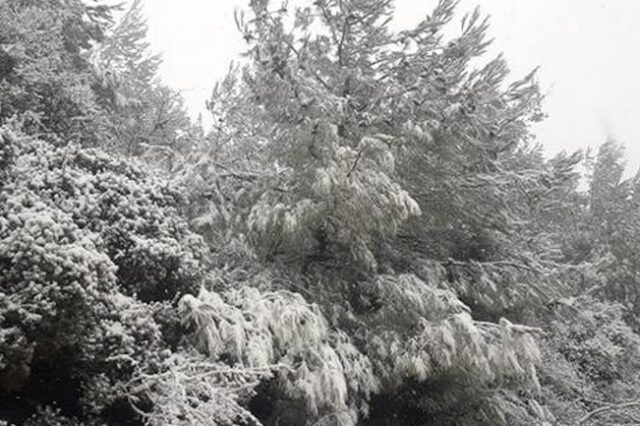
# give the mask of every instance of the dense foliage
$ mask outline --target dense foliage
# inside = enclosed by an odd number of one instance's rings
[[[101,40],[110,21],[110,9],[101,5],[88,7],[78,0],[51,2],[8,0],[0,3],[0,17],[3,23],[0,33],[0,53],[2,65],[0,75],[0,117],[4,120],[16,116],[22,120],[25,131],[32,133],[55,133],[65,140],[73,139],[88,145],[97,145],[102,138],[105,122],[98,107],[96,98],[90,87],[92,70],[85,53],[92,44]]]
[[[161,348],[177,344],[167,328],[177,321],[177,314],[172,314],[171,300],[186,292],[197,291],[205,271],[207,248],[201,237],[189,231],[186,222],[176,214],[179,196],[176,190],[126,162],[113,159],[98,151],[81,150],[71,145],[60,148],[6,131],[2,135],[2,147],[13,154],[3,183],[0,222],[0,278],[2,391],[14,396],[7,403],[21,401],[21,392],[34,392],[46,402],[53,398],[69,399],[63,410],[80,410],[73,405],[85,404],[87,412],[104,410],[118,396],[117,383],[129,377],[136,365],[157,357]],[[44,380],[51,374],[52,388]]]
[[[234,66],[216,87],[208,106],[216,124],[206,136],[189,122],[180,97],[156,78],[160,58],[149,51],[141,1],[134,0],[114,23],[114,7],[97,2],[8,0],[0,4],[0,295],[0,425],[319,425],[497,425],[639,423],[640,369],[638,227],[638,177],[624,179],[623,149],[610,139],[593,155],[581,152],[544,158],[528,127],[543,116],[535,73],[511,81],[504,57],[486,59],[488,23],[477,10],[464,17],[459,33],[451,32],[456,2],[443,0],[412,30],[392,31],[393,6],[390,0],[319,0],[299,8],[255,0],[235,18],[248,46],[243,66]]]

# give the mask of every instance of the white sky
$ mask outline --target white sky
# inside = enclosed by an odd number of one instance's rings
[[[640,164],[640,113],[640,0],[461,0],[458,10],[458,18],[479,5],[482,13],[491,15],[490,34],[495,40],[492,53],[503,52],[516,78],[522,76],[537,66],[541,66],[539,80],[545,97],[544,108],[549,117],[535,128],[536,136],[549,153],[599,145],[609,133],[626,145],[629,166],[633,174]],[[233,19],[234,9],[248,4],[248,0],[146,0],[150,40],[155,51],[163,53],[162,76],[165,82],[182,93],[193,116],[201,112],[206,122],[205,101],[209,98],[214,82],[225,75],[230,61],[237,57],[244,46]],[[409,27],[432,10],[437,0],[396,0],[396,18],[398,26]]]

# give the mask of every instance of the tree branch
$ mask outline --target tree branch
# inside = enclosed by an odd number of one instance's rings
[[[343,53],[344,43],[346,39],[347,35],[349,31],[349,17],[350,19],[349,15],[345,20],[343,27],[341,38],[339,42],[337,51],[338,61],[340,65],[341,66],[345,66],[346,64],[343,59]]]
[[[349,178],[355,170],[360,159],[366,147],[364,147],[359,150],[355,159],[350,170],[349,171],[346,176]]]
[[[609,411],[622,409],[640,405],[640,392],[634,400],[626,402],[614,404],[607,405],[599,408],[588,413],[578,421],[577,425],[581,425],[588,421],[591,418],[595,416]]]

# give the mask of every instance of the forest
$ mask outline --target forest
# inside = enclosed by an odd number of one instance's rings
[[[161,59],[149,46],[142,0],[119,6],[100,0],[0,0],[0,426],[300,426],[639,425],[640,413],[640,174],[626,178],[623,146],[612,137],[593,149],[546,157],[530,127],[545,118],[544,100],[535,74],[512,76],[504,57],[486,55],[492,33],[482,10],[460,11],[455,0],[438,0],[416,27],[392,30],[393,0],[314,0],[298,8],[270,0],[250,0],[235,16],[246,50],[215,88],[206,107],[214,124],[209,130],[190,118],[180,94],[157,77]]]

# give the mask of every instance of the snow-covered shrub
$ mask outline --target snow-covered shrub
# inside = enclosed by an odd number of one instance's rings
[[[125,397],[123,384],[139,369],[155,365],[168,355],[162,351],[176,346],[179,337],[169,337],[166,331],[180,324],[171,300],[199,288],[204,271],[205,245],[200,237],[191,232],[178,210],[179,191],[130,162],[113,158],[99,151],[57,147],[34,139],[10,134],[2,129],[0,152],[9,153],[0,188],[0,399],[18,397],[26,403],[15,410],[31,415],[34,406],[46,410],[35,414],[33,424],[48,424],[45,415],[54,416],[43,407],[59,401],[63,417],[78,417],[85,424],[98,423],[112,405]]]
[[[640,337],[623,319],[625,310],[619,303],[598,301],[589,296],[560,298],[551,306],[552,315],[547,326],[547,338],[542,342],[543,362],[539,371],[545,402],[561,424],[573,424],[577,418],[582,418],[602,407],[612,407],[583,424],[622,424],[638,417],[640,410],[637,405],[630,404],[625,410],[615,408],[618,403],[636,400],[640,377],[637,373],[640,347]]]
[[[25,191],[31,193],[43,203],[67,215],[74,224],[85,232],[92,232],[100,239],[101,249],[118,268],[117,273],[120,288],[128,294],[136,294],[144,300],[170,300],[177,293],[197,291],[202,274],[202,267],[206,252],[206,246],[200,237],[190,232],[186,221],[178,215],[179,190],[161,179],[154,178],[132,163],[111,157],[97,150],[83,150],[72,147],[54,148],[38,141],[23,141],[11,172],[13,184],[7,183],[6,197]]]
[[[556,308],[572,321],[560,318],[553,322],[553,337],[552,344],[587,380],[598,386],[605,386],[623,378],[623,374],[627,371],[633,371],[640,366],[638,359],[640,352],[640,338],[623,319],[624,310],[621,305],[614,303],[600,302],[585,298],[576,299],[572,298],[563,299]]]
[[[24,190],[15,190],[9,198],[6,192],[0,195],[2,202],[0,221],[0,280],[3,289],[0,295],[3,342],[2,360],[0,368],[5,374],[17,368],[28,370],[32,357],[49,357],[61,347],[81,351],[87,350],[87,339],[95,330],[97,319],[109,309],[106,296],[115,289],[115,266],[106,255],[96,248],[97,234],[80,231],[68,214],[46,205],[37,196]],[[19,356],[13,360],[10,356],[16,351]],[[3,386],[13,386],[10,381]],[[19,388],[22,383],[14,383]]]

